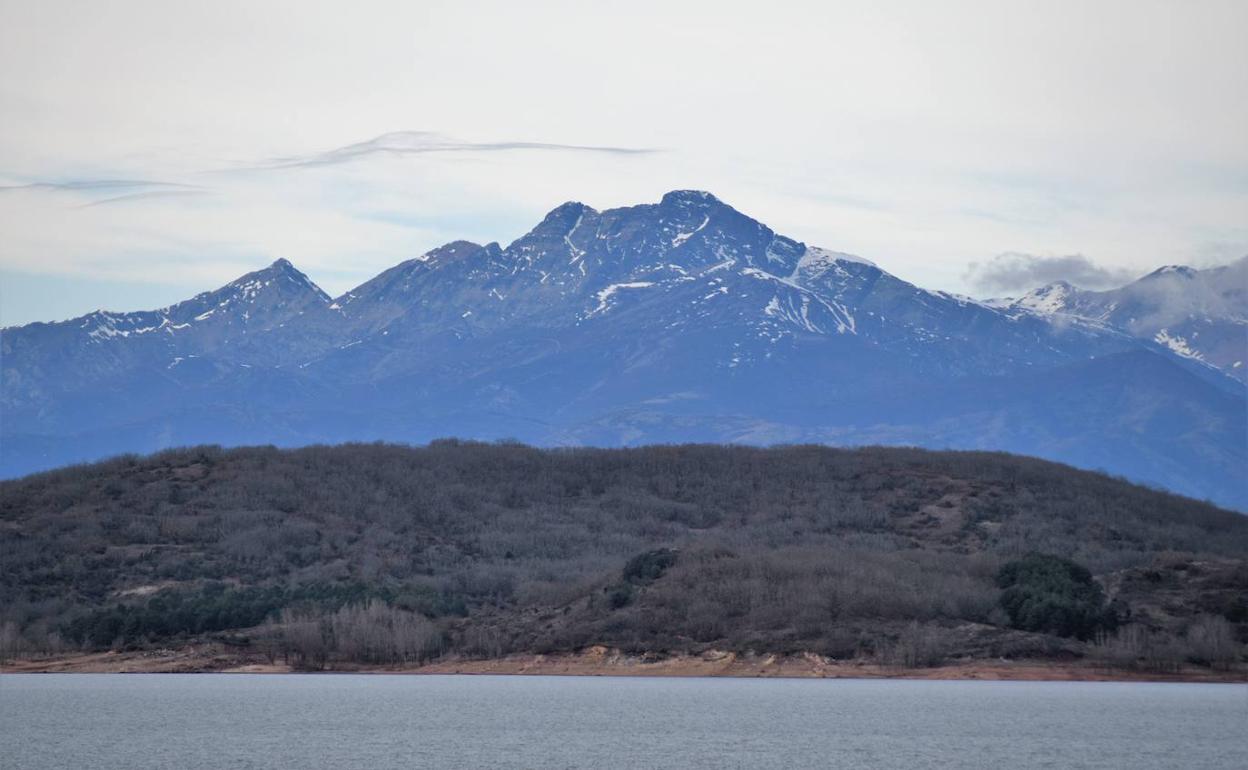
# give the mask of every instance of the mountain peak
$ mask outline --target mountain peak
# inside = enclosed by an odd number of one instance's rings
[[[1067,281],[1060,280],[1045,285],[1030,291],[1011,303],[1013,307],[1022,308],[1043,315],[1048,315],[1065,311],[1070,297],[1077,292],[1076,288]]]
[[[587,210],[593,210],[589,206],[579,201],[566,201],[558,206],[547,214],[547,218],[565,214],[579,214]]]
[[[419,261],[448,260],[454,259],[478,252],[484,248],[481,244],[465,240],[455,240],[435,248],[419,258]]]
[[[1180,277],[1189,279],[1195,277],[1198,271],[1190,267],[1182,265],[1169,265],[1159,268],[1146,276],[1145,279],[1173,275]]]
[[[562,236],[568,233],[580,220],[587,213],[596,213],[594,209],[578,201],[567,201],[548,212],[541,222],[533,229],[532,233],[537,234]]]
[[[725,205],[710,192],[688,189],[686,190],[674,190],[664,194],[660,202],[660,206],[671,206],[675,205],[684,206],[695,205],[699,206],[718,205]]]
[[[233,281],[218,291],[241,290],[248,299],[255,299],[265,287],[273,286],[283,293],[293,287],[295,293],[309,293],[327,303],[330,299],[326,293],[286,258],[278,258],[265,268],[248,273]]]

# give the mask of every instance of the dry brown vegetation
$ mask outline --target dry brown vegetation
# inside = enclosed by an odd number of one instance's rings
[[[1228,669],[1242,665],[1248,633],[1248,518],[1212,506],[1047,462],[998,454],[915,450],[685,446],[616,450],[538,450],[517,445],[445,441],[424,448],[360,445],[295,450],[194,448],[65,469],[0,484],[0,659],[81,650],[140,650],[210,641],[266,660],[313,668],[358,663],[413,665],[441,658],[498,658],[512,654],[567,654],[602,645],[645,658],[706,653],[812,655],[902,667],[999,658],[1102,661],[1106,666],[1168,670],[1194,665]],[[1124,613],[1121,628],[1085,642],[1010,628],[994,578],[1003,565],[1030,552],[1056,553],[1088,567]]]

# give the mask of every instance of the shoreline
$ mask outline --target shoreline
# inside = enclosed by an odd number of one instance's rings
[[[1097,664],[1035,660],[996,660],[966,661],[930,667],[887,666],[865,661],[839,661],[812,654],[740,656],[734,653],[710,651],[701,655],[680,655],[660,658],[635,656],[602,647],[592,647],[582,652],[548,655],[518,654],[496,659],[444,659],[413,665],[331,664],[320,670],[305,670],[210,644],[169,650],[89,653],[11,660],[0,663],[0,674],[111,673],[350,674],[558,676],[613,676],[683,678],[901,679],[909,680],[1228,683],[1248,684],[1248,672],[1241,670],[1221,671],[1192,667],[1172,672],[1108,668]]]

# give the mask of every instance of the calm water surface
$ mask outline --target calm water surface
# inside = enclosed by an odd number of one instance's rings
[[[756,768],[1248,768],[1248,685],[604,678],[335,675],[0,675],[0,768],[350,768]]]

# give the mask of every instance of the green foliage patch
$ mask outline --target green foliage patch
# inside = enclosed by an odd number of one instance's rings
[[[1087,568],[1068,560],[1052,555],[1034,553],[1003,565],[997,576],[997,585],[1003,589],[999,603],[1009,616],[1012,627],[1022,630],[1048,633],[1087,640],[1099,631],[1114,629],[1118,623],[1116,612],[1106,604],[1104,592]]]

